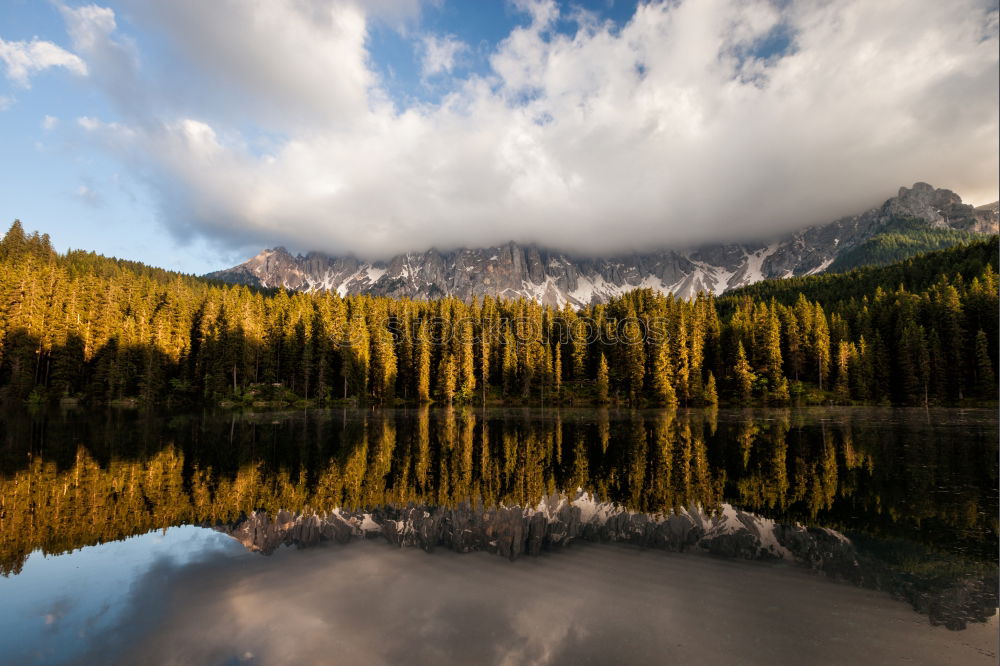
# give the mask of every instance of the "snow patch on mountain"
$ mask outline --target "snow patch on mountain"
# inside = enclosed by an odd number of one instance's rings
[[[343,296],[351,294],[428,299],[450,296],[469,301],[489,295],[509,299],[524,298],[556,307],[583,307],[604,302],[639,287],[690,299],[701,292],[715,294],[763,280],[816,274],[827,270],[841,253],[846,252],[878,233],[887,223],[900,218],[922,220],[932,226],[944,226],[979,233],[997,233],[997,206],[974,209],[948,190],[937,190],[922,182],[910,188],[903,188],[880,207],[824,225],[808,228],[762,244],[715,244],[692,249],[662,249],[609,258],[573,257],[558,251],[513,243],[495,247],[406,253],[382,262],[366,262],[353,257],[332,257],[317,253],[293,256],[283,248],[267,249],[241,265],[207,276],[224,281],[305,291],[331,291]]]

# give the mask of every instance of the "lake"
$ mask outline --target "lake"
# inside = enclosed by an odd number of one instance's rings
[[[131,411],[7,413],[0,421],[0,663],[831,663],[996,663],[997,651],[998,420],[996,410],[845,408],[725,410],[489,409],[408,408],[146,415]]]

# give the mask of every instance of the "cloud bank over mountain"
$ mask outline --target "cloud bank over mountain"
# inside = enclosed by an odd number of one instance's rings
[[[639,4],[631,19],[619,25],[580,9],[546,0],[518,0],[509,10],[520,18],[504,39],[485,48],[423,28],[419,2],[178,0],[161,3],[122,0],[111,7],[62,7],[74,54],[87,69],[86,85],[96,86],[111,103],[108,117],[79,117],[79,131],[132,169],[155,193],[164,222],[180,237],[204,236],[230,251],[277,245],[376,259],[411,250],[491,245],[513,239],[580,253],[604,253],[760,237],[868,209],[892,195],[900,185],[925,180],[980,204],[995,198],[998,178],[998,14],[994,3],[975,0],[798,3],[715,0]],[[413,44],[413,57],[441,95],[420,100],[401,99],[372,57],[372,34],[376,26],[389,26]],[[476,53],[483,55],[483,68],[458,66]]]

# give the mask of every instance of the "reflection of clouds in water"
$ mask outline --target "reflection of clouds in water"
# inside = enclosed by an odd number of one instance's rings
[[[154,613],[159,604],[151,604],[137,612],[125,608],[132,594],[143,588],[155,577],[170,578],[179,565],[226,553],[249,557],[240,547],[220,534],[197,527],[178,527],[120,541],[87,547],[60,556],[44,556],[39,552],[32,553],[19,575],[0,579],[0,664],[62,663],[85,649],[107,650],[115,635],[114,628],[118,625],[130,633],[134,625]]]
[[[53,632],[57,629],[54,625],[72,609],[73,603],[67,598],[63,597],[58,599],[47,608],[43,615],[43,622],[46,626],[48,632]]]
[[[105,662],[110,652],[123,663],[499,663],[731,663],[735,656],[748,663],[887,661],[910,658],[918,663],[974,660],[984,655],[969,646],[981,644],[995,653],[995,625],[959,633],[931,626],[905,606],[876,593],[836,584],[789,568],[599,545],[580,545],[558,554],[513,563],[483,554],[423,553],[367,543],[299,550],[281,549],[271,557],[220,558],[178,566],[164,561],[136,584],[121,626],[109,633],[122,641],[116,645],[101,640],[81,662]]]
[[[554,608],[552,599],[521,598],[522,610],[509,590],[527,591],[517,581],[503,580],[498,575],[516,565],[479,555],[465,556],[472,568],[450,566],[458,556],[448,553],[432,556],[363,544],[341,549],[323,548],[303,552],[279,551],[274,557],[250,562],[235,574],[227,564],[211,564],[174,571],[174,578],[164,577],[166,569],[157,570],[155,579],[132,601],[137,611],[162,598],[167,609],[162,622],[154,622],[155,632],[146,635],[124,661],[145,661],[173,651],[181,660],[214,662],[249,656],[263,664],[285,661],[325,662],[334,659],[354,663],[406,662],[413,663],[534,661],[544,653],[549,626],[537,621],[518,621],[519,611],[543,621],[572,611]]]
[[[88,617],[83,623],[83,627],[80,631],[80,637],[89,635],[91,632],[100,630],[100,624],[105,621],[105,617],[107,617],[112,609],[112,604],[109,602],[104,602],[96,612]]]

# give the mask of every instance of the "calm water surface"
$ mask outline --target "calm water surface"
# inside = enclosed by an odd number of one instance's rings
[[[4,415],[0,424],[0,663],[884,663],[995,663],[997,651],[997,414],[991,410],[844,409],[668,411],[473,409],[348,410],[244,414],[183,414],[148,416],[127,412]]]

